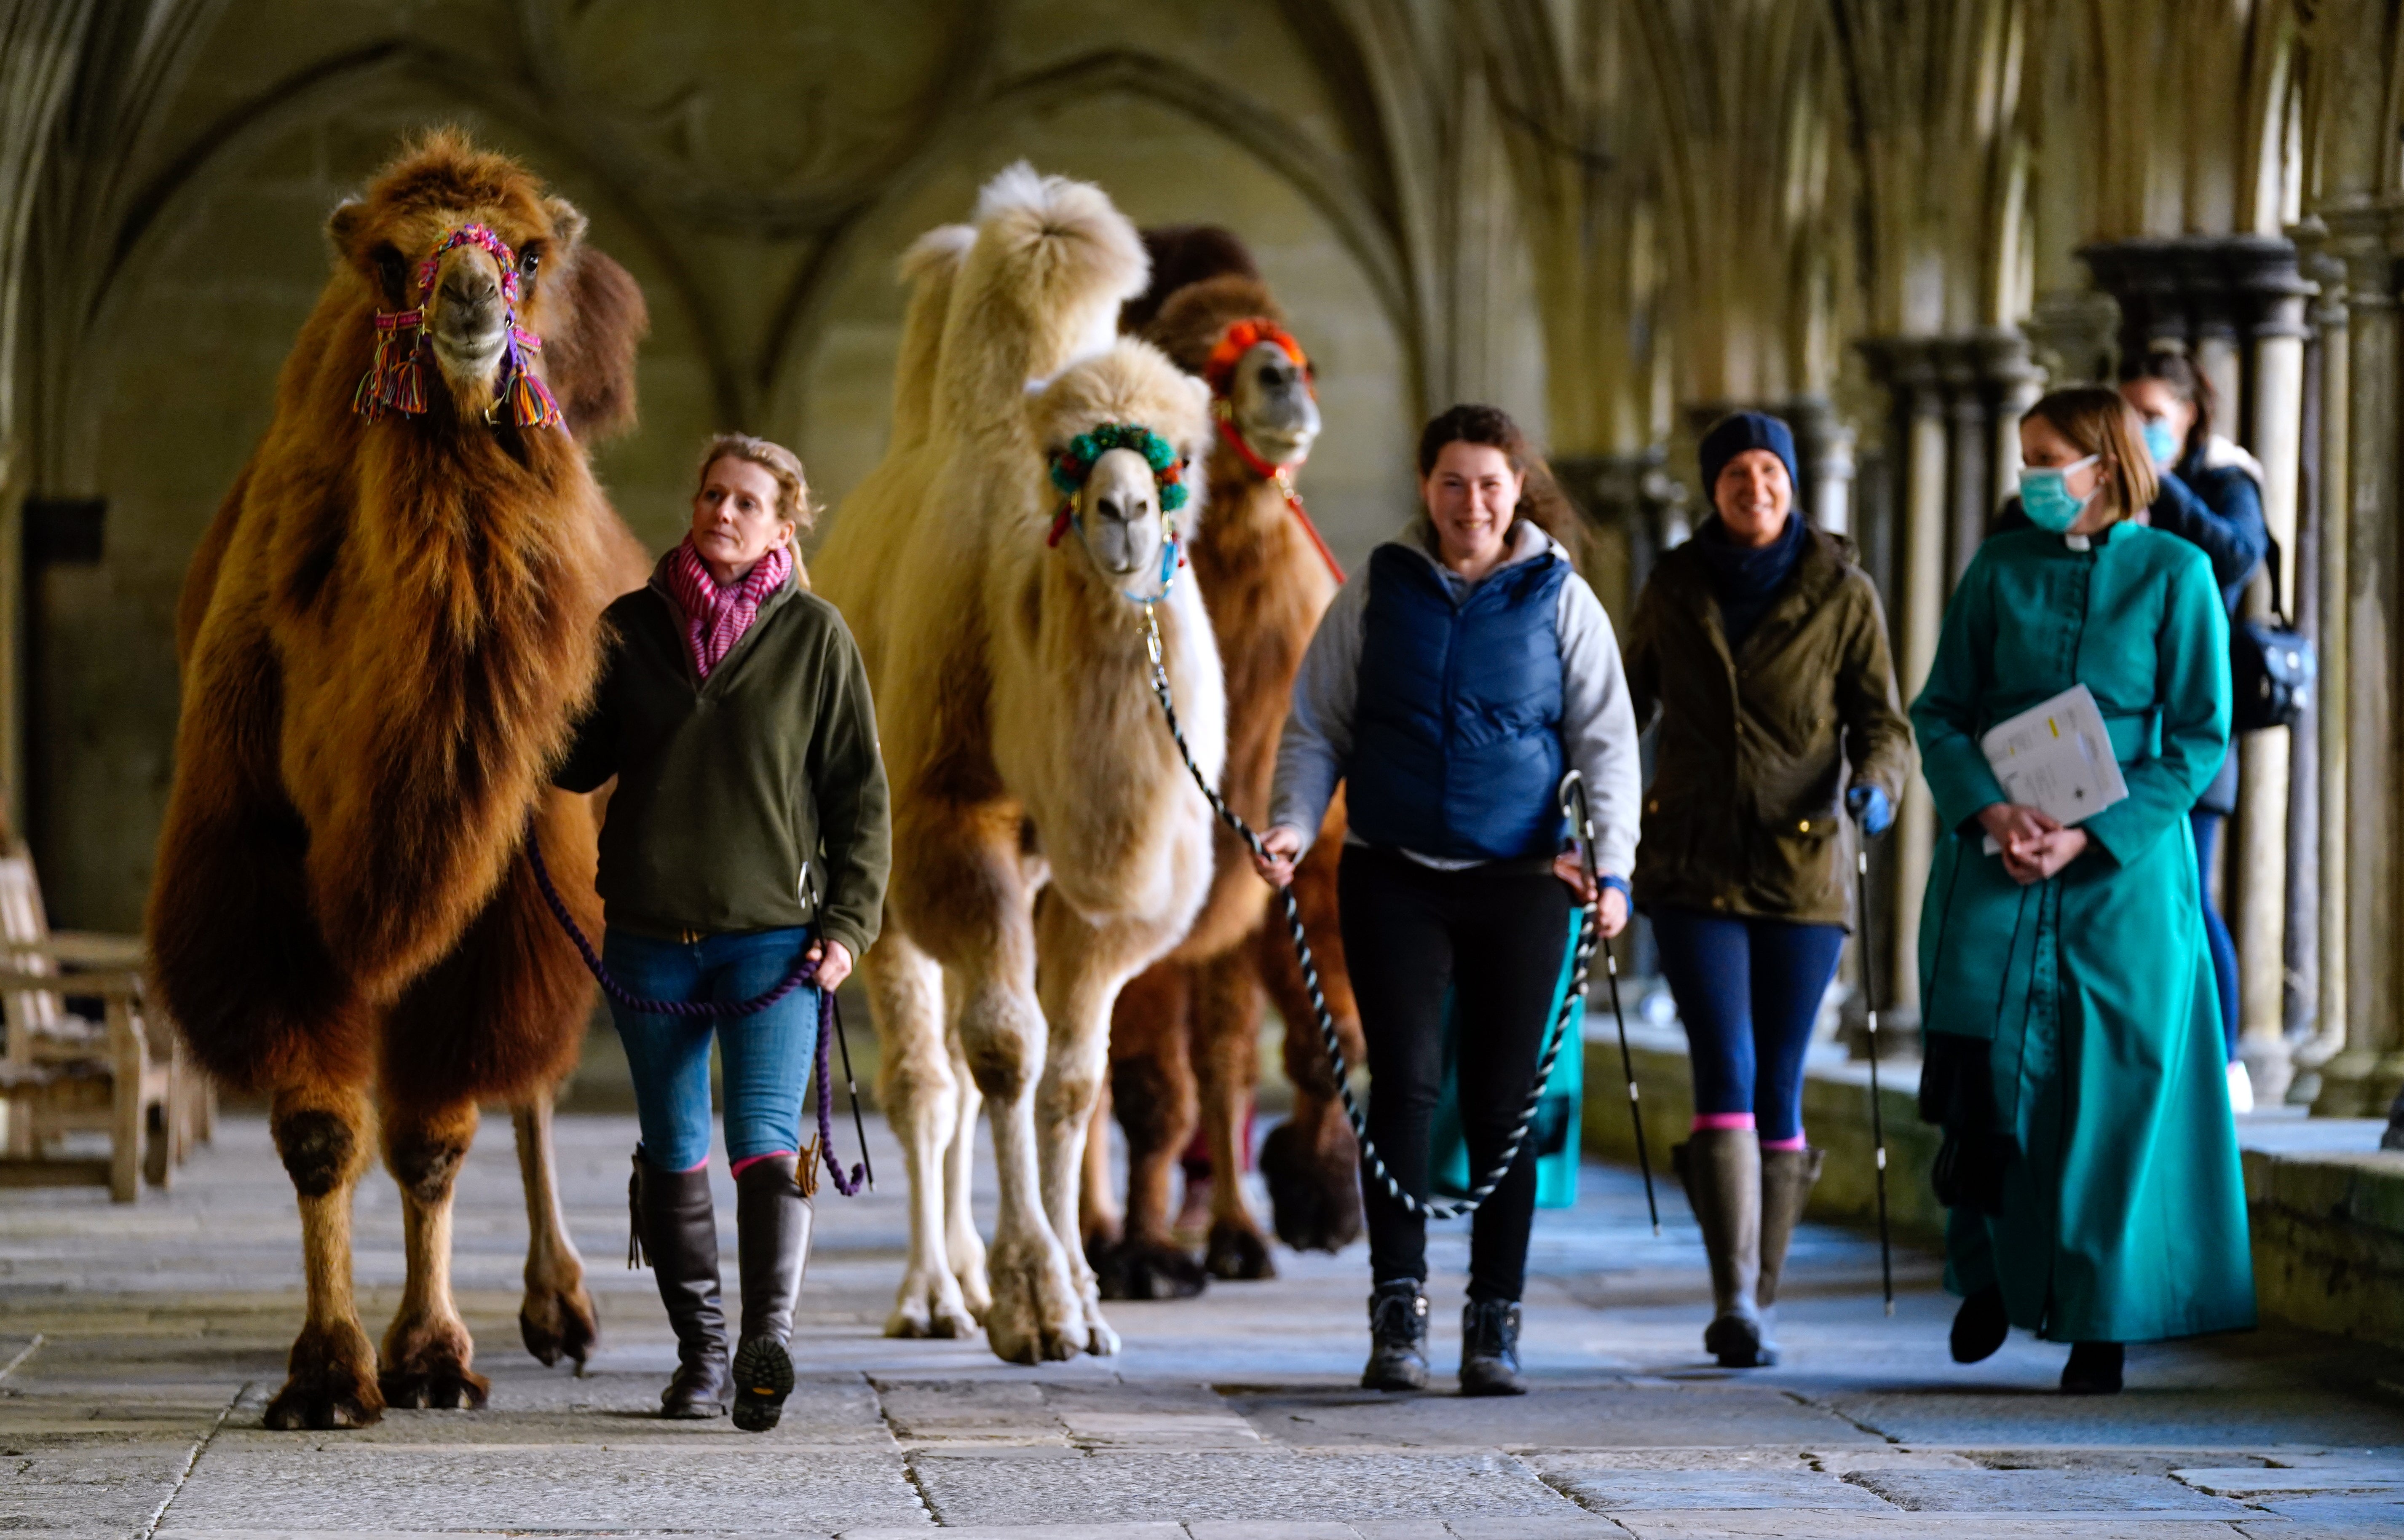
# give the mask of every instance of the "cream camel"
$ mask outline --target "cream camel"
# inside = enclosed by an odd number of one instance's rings
[[[1026,1363],[1115,1350],[1076,1228],[1086,1129],[1105,1069],[1110,1009],[1122,985],[1184,933],[1209,884],[1211,821],[1151,700],[1142,604],[1162,586],[1174,480],[1209,444],[1208,392],[1146,343],[1109,342],[1117,305],[1142,288],[1146,262],[1134,229],[1097,189],[1017,166],[984,189],[972,243],[943,231],[915,248],[893,442],[885,462],[849,500],[817,564],[819,589],[851,618],[874,685],[894,807],[895,860],[884,937],[864,962],[883,1047],[882,1097],[908,1159],[913,1194],[911,1251],[888,1333],[952,1336],[967,1331],[981,1281],[987,1342],[1001,1358]],[[1197,762],[1215,777],[1223,753],[1223,682],[1207,617],[1191,581],[1172,581],[1152,609]],[[966,1225],[967,1132],[962,1079],[983,1099],[994,1138],[1000,1202],[983,1281],[948,1243]],[[1107,425],[1147,429],[1167,446],[1159,460],[1087,438]],[[1074,453],[1066,505],[1047,469]]]

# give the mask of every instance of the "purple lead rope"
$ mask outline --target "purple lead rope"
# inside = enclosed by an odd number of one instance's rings
[[[574,919],[548,873],[538,841],[530,832],[524,847],[544,901],[606,995],[630,1011],[690,1020],[741,1018],[768,1009],[814,977],[818,964],[804,956],[780,982],[751,1000],[732,1003],[659,1001],[638,998],[615,980]],[[865,1168],[856,1163],[847,1175],[832,1152],[831,1085],[828,1055],[836,1015],[832,990],[819,991],[814,1072],[819,1154],[839,1194],[857,1197]]]

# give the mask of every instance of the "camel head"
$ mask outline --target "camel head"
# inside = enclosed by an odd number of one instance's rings
[[[1136,596],[1165,587],[1176,569],[1179,515],[1189,500],[1188,469],[1208,444],[1207,396],[1199,382],[1181,372],[1153,347],[1125,339],[1105,352],[1071,365],[1035,399],[1032,409],[1039,440],[1045,447],[1052,485],[1060,501],[1050,539],[1055,547],[1072,525],[1098,578],[1119,592]]]
[[[1306,459],[1321,426],[1307,359],[1296,343],[1274,323],[1253,320],[1231,328],[1229,340],[1241,346],[1223,375],[1210,378],[1232,425],[1255,455],[1271,466],[1293,466]],[[1267,328],[1271,333],[1242,345],[1249,329]]]
[[[572,301],[564,297],[586,219],[569,202],[546,193],[537,177],[509,157],[476,149],[457,130],[438,130],[404,149],[363,196],[343,202],[329,219],[328,232],[344,265],[363,287],[373,315],[376,361],[361,383],[356,405],[370,418],[393,411],[412,415],[426,412],[433,394],[424,368],[428,359],[458,419],[496,421],[504,408],[521,427],[555,426],[562,416],[533,359],[545,336],[571,320]]]

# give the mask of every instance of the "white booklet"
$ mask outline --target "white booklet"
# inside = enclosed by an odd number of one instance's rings
[[[1994,726],[1981,737],[1981,748],[2006,797],[2013,803],[2037,808],[2065,827],[2074,826],[2129,796],[2099,706],[2082,682]],[[1982,844],[1987,854],[2000,853],[2000,845],[1990,834]]]

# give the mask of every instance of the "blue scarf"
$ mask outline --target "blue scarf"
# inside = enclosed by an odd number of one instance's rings
[[[1727,643],[1732,654],[1769,609],[1799,561],[1805,544],[1804,518],[1799,509],[1790,510],[1782,535],[1766,547],[1741,546],[1730,539],[1716,513],[1700,527],[1693,540],[1710,573]]]

